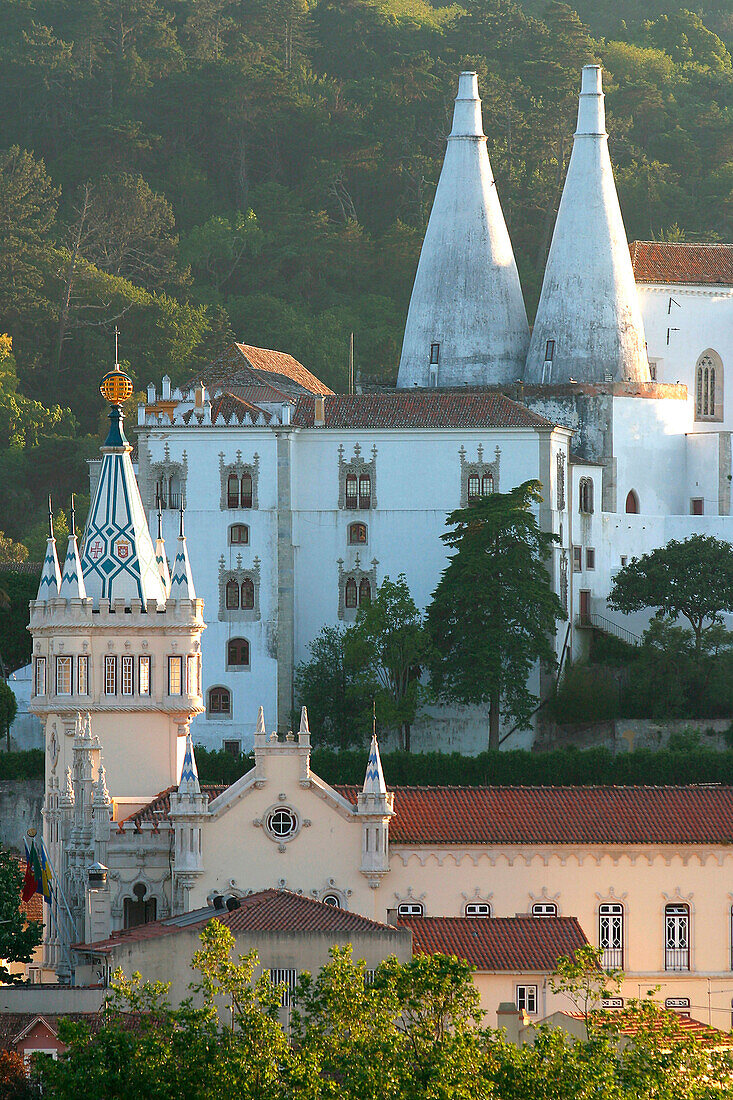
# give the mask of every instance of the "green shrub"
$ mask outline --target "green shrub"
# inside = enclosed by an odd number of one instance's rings
[[[619,688],[615,676],[607,669],[584,665],[568,667],[555,694],[548,703],[548,711],[558,723],[581,723],[588,724],[615,718],[619,711]]]
[[[44,752],[41,748],[23,751],[0,752],[0,780],[44,779]]]

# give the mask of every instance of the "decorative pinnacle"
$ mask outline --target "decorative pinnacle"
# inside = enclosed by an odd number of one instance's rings
[[[49,493],[48,502],[49,533],[48,538],[54,538],[53,526],[52,499]]]
[[[162,509],[159,496],[157,499],[157,519],[158,523],[157,532],[157,539],[161,541],[163,540],[162,525]]]
[[[71,495],[71,504],[70,515],[71,521],[70,534],[75,536],[76,532],[75,517],[75,495],[73,492]]]

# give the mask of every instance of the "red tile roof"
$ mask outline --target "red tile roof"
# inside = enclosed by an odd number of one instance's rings
[[[411,390],[353,395],[336,394],[324,399],[325,427],[335,429],[374,428],[513,428],[550,429],[551,422],[495,390],[451,390]],[[296,427],[314,427],[315,400],[304,396],[297,398],[292,421]]]
[[[636,283],[712,285],[733,286],[733,244],[686,244],[659,242],[635,241],[629,245]]]
[[[245,385],[261,383],[285,388],[286,392],[291,392],[294,386],[296,392],[306,392],[314,394],[332,394],[331,390],[291,355],[270,349],[263,349],[241,343],[235,343],[228,346],[213,364],[198,375],[193,377],[185,384],[184,389],[202,382],[210,391],[217,386],[225,387],[227,383]]]
[[[118,822],[118,831],[122,831],[125,824],[133,824],[138,832],[144,823],[151,824],[156,828],[161,820],[167,818],[170,808],[170,793],[178,788],[176,786],[172,786],[157,794],[153,800],[134,813],[129,815]],[[227,789],[227,785],[211,785],[201,784],[202,793],[207,794],[210,801]]]
[[[394,788],[395,815],[390,826],[390,843],[395,844],[639,844],[733,844],[733,787],[701,786],[671,787],[606,787],[406,787]],[[338,786],[337,790],[355,805],[359,788]]]
[[[417,917],[400,919],[399,924],[410,929],[413,934],[413,951],[417,954],[437,954],[454,955],[469,962],[481,971],[495,971],[550,972],[555,968],[558,958],[571,955],[589,942],[575,917],[536,918],[529,916],[499,918],[437,917]]]
[[[319,901],[286,890],[266,889],[240,899],[240,907],[231,911],[214,909],[210,907],[125,930],[114,931],[108,939],[91,944],[76,945],[78,949],[97,952],[108,952],[121,945],[202,928],[213,919],[219,920],[234,932],[322,932],[340,934],[355,932],[395,932],[393,927],[369,919],[359,914],[327,905]]]
[[[93,1033],[101,1027],[103,1020],[103,1015],[102,1011],[94,1012],[73,1012],[60,1014],[50,1013],[16,1013],[0,1011],[0,1050],[15,1050],[15,1044],[25,1031],[36,1021],[43,1021],[56,1036],[59,1020],[65,1019],[75,1022],[85,1021],[89,1026]]]

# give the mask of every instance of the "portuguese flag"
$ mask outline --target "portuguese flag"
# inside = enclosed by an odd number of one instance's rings
[[[21,897],[24,902],[28,902],[35,893],[40,893],[46,900],[50,900],[50,888],[49,875],[44,852],[39,856],[35,846],[35,841],[31,840],[30,848],[25,842],[26,860],[26,867]]]

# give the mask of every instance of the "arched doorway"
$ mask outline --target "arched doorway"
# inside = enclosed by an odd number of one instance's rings
[[[639,514],[639,501],[637,493],[632,488],[627,495],[625,510],[627,514]]]

